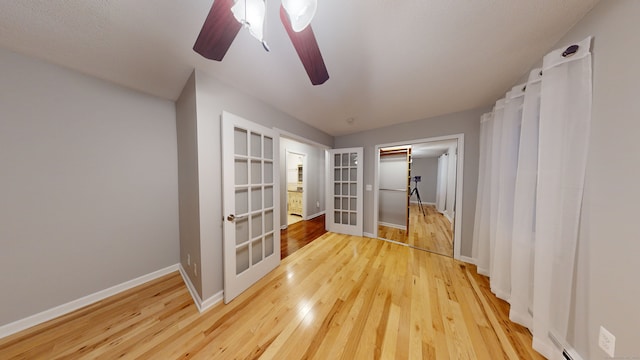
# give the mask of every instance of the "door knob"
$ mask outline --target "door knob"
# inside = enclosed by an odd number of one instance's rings
[[[227,219],[229,222],[233,222],[245,219],[249,216],[248,215],[238,216],[233,215],[235,214],[231,214],[227,216]]]

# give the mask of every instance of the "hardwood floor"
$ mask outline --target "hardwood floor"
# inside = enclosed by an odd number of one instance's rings
[[[310,220],[300,221],[290,225],[285,230],[281,230],[281,259],[283,259],[295,252],[327,232],[325,229],[325,215],[321,215]]]
[[[381,238],[392,240],[407,244],[414,247],[450,257],[453,257],[453,236],[451,228],[451,223],[442,214],[437,211],[433,205],[423,205],[426,215],[424,217],[417,204],[410,204],[410,221],[409,232],[400,229],[379,225],[378,228],[378,236]]]
[[[0,340],[0,359],[68,359],[72,358],[111,359],[117,358],[182,359],[419,359],[543,359],[531,349],[531,337],[527,330],[508,321],[508,305],[491,294],[487,279],[475,273],[475,267],[442,256],[379,240],[328,233],[284,260],[281,265],[229,304],[220,304],[199,315],[178,273],[171,274],[23,332]]]

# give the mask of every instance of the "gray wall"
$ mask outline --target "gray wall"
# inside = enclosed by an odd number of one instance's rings
[[[220,116],[223,110],[268,127],[276,127],[324,145],[331,147],[333,143],[332,137],[248,95],[243,93],[203,72],[196,70],[195,74],[196,90],[198,165],[199,197],[199,222],[202,293],[199,293],[203,300],[209,299],[223,289],[222,234],[222,199],[221,136],[221,123]],[[284,195],[281,188],[281,204],[285,204]]]
[[[412,177],[417,175],[421,175],[421,182],[418,183],[418,189],[423,203],[435,203],[436,199],[438,168],[438,157],[433,157],[431,158],[413,158],[411,173]],[[411,202],[417,202],[417,198],[415,194],[411,198]],[[412,186],[416,185],[412,181]]]
[[[465,142],[464,163],[464,178],[461,245],[461,256],[471,256],[472,240],[478,173],[480,116],[485,112],[490,111],[490,108],[477,109],[420,120],[412,121],[406,123],[338,137],[335,140],[335,148],[343,148],[360,146],[364,147],[364,183],[374,185],[375,145],[387,143],[400,142],[413,143],[417,140],[432,137],[463,133]],[[364,233],[374,233],[373,219],[374,197],[372,191],[364,191]]]
[[[640,228],[637,224],[637,206],[640,202],[640,192],[637,185],[640,177],[640,142],[638,138],[640,131],[640,103],[638,99],[640,92],[640,50],[636,40],[640,27],[640,0],[603,0],[564,37],[554,48],[560,48],[593,34],[593,92],[592,125],[580,230],[575,296],[572,318],[571,342],[584,359],[605,359],[605,353],[598,348],[598,329],[602,325],[616,336],[616,357],[640,357],[639,327],[640,323],[640,284],[636,270],[640,252]]]
[[[202,295],[202,279],[196,274],[202,274],[200,252],[200,236],[199,197],[198,164],[197,119],[195,84],[195,72],[193,72],[186,83],[182,92],[176,103],[176,117],[179,187],[179,213],[180,235],[180,262],[187,273],[198,293]],[[188,257],[190,257],[191,263],[189,264]]]
[[[178,206],[175,112],[174,103],[136,92],[44,62],[0,49],[0,274],[0,326],[12,322],[166,267],[178,263]]]
[[[325,210],[325,150],[319,147],[306,144],[287,138],[281,138],[280,149],[280,178],[281,214],[280,218],[281,226],[287,225],[287,218],[286,205],[287,201],[286,194],[286,187],[284,179],[286,179],[286,170],[285,166],[286,150],[306,154],[307,167],[304,171],[306,172],[306,184],[304,185],[307,190],[305,207],[307,216],[312,217],[319,214]]]

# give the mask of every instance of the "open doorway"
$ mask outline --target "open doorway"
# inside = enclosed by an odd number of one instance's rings
[[[280,135],[280,193],[281,205],[280,210],[281,230],[287,229],[290,223],[299,224],[325,214],[325,152],[329,147],[279,129]]]
[[[307,189],[305,189],[306,179],[306,154],[289,150],[286,150],[286,181],[287,203],[287,225],[291,225],[303,220],[306,216],[306,207],[305,197]]]
[[[280,210],[281,228],[281,257],[284,258],[308,244],[325,232],[325,177],[326,167],[325,163],[327,146],[312,141],[279,129],[280,137],[280,182],[281,206]]]
[[[374,197],[375,209],[374,216],[375,220],[374,225],[378,238],[394,241],[405,245],[451,257],[459,257],[461,214],[455,210],[461,208],[462,171],[463,165],[462,153],[464,144],[462,134],[415,140],[376,146],[376,181]]]

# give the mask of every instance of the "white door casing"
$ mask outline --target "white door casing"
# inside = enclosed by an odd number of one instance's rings
[[[278,132],[224,111],[222,117],[223,211],[224,237],[223,243],[224,279],[224,302],[228,303],[280,264],[280,255],[279,150]]]

